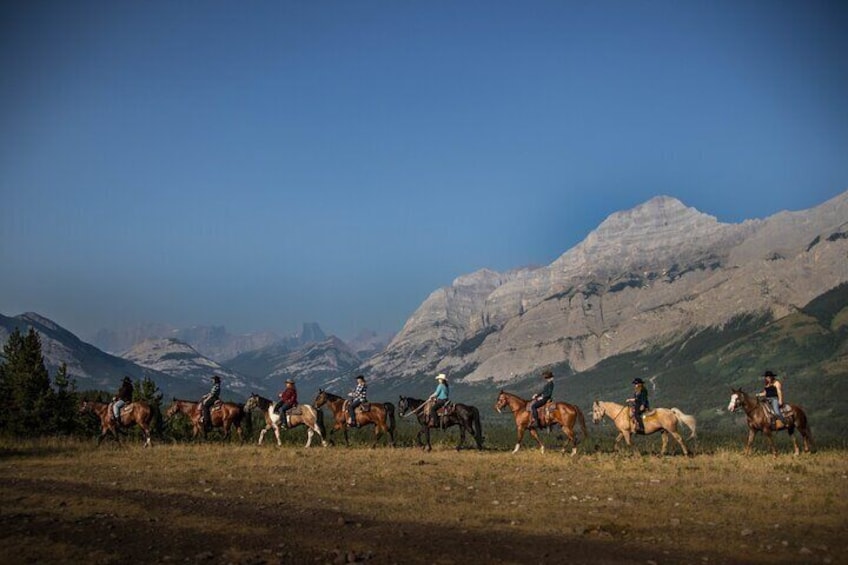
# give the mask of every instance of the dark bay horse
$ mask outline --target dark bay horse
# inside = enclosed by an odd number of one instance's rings
[[[694,417],[686,414],[677,408],[657,408],[643,414],[644,435],[649,435],[660,431],[662,435],[661,454],[665,455],[668,443],[668,435],[672,436],[681,447],[684,455],[688,456],[689,452],[681,436],[677,430],[679,422],[685,424],[691,431],[690,440],[696,436],[696,421]],[[617,449],[622,438],[633,450],[632,436],[638,434],[631,416],[630,406],[611,402],[596,400],[593,404],[593,421],[596,425],[601,422],[605,416],[611,419],[619,433],[614,442]]]
[[[223,429],[223,438],[228,438],[232,427],[236,428],[240,441],[244,441],[242,426],[242,422],[246,413],[242,405],[230,402],[223,402],[219,400],[210,408],[210,424],[213,429],[219,427]],[[193,427],[192,439],[196,439],[200,434],[205,440],[206,430],[201,422],[201,411],[199,407],[199,401],[183,400],[174,398],[166,412],[166,418],[170,419],[177,414],[182,414],[188,417]]]
[[[368,411],[363,410],[362,405],[357,408],[355,413],[357,426],[375,425],[375,437],[371,447],[374,448],[383,433],[388,433],[390,446],[394,446],[394,434],[396,426],[394,405],[390,403],[369,402]],[[346,445],[349,445],[346,399],[323,390],[320,388],[313,405],[318,409],[326,404],[333,414],[334,424],[330,431],[330,435],[337,430],[343,430]]]
[[[771,419],[764,406],[756,396],[747,394],[740,389],[733,389],[728,409],[732,413],[741,407],[747,415],[748,436],[745,451],[746,455],[750,454],[754,439],[757,432],[762,432],[769,444],[773,455],[777,457],[777,451],[772,436],[772,432],[786,430],[792,439],[796,456],[800,454],[797,438],[794,434],[795,428],[802,435],[804,444],[804,451],[809,453],[813,447],[813,442],[811,432],[806,414],[800,406],[790,404],[791,412],[786,416],[787,426],[780,422],[775,422],[775,428],[772,429]]]
[[[584,438],[588,437],[583,413],[577,406],[562,402],[555,402],[539,408],[539,429],[548,428],[558,423],[572,445],[571,455],[576,455],[579,441],[574,431],[575,423],[579,422]],[[512,453],[519,452],[525,431],[529,428],[531,436],[538,442],[541,451],[544,452],[545,447],[535,428],[530,428],[531,414],[528,409],[528,401],[514,394],[501,390],[495,404],[495,409],[500,413],[504,407],[508,407],[513,414],[517,431],[517,442]],[[563,444],[563,453],[567,445]]]
[[[151,438],[150,427],[153,413],[150,407],[145,401],[135,401],[125,405],[120,413],[120,425],[126,428],[136,424],[141,430],[144,441],[143,446],[147,447],[151,446]],[[112,434],[115,440],[119,442],[118,428],[112,418],[112,404],[93,401],[83,401],[80,408],[80,413],[93,413],[100,419],[101,433],[97,441],[98,447],[108,433]]]
[[[286,411],[287,421],[287,428],[293,428],[303,425],[307,430],[307,441],[305,447],[309,448],[316,433],[324,446],[328,445],[324,437],[323,412],[307,404],[299,404],[295,407]],[[263,414],[266,425],[261,431],[257,445],[261,445],[268,430],[273,429],[278,446],[282,446],[280,434],[280,415],[273,411],[274,404],[271,400],[252,393],[245,404],[245,410],[259,409]]]
[[[476,407],[463,404],[455,403],[453,411],[446,416],[442,416],[445,429],[458,424],[460,431],[460,438],[456,447],[457,451],[465,444],[466,432],[471,434],[475,441],[478,450],[483,450],[483,439],[479,411]],[[398,411],[401,416],[406,416],[415,414],[421,427],[418,432],[416,438],[418,445],[427,450],[431,451],[430,436],[430,428],[436,428],[435,424],[429,422],[429,408],[422,399],[400,396]],[[426,443],[422,442],[422,434],[426,439]]]

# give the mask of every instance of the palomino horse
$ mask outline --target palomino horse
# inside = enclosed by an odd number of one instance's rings
[[[305,404],[299,404],[294,408],[290,409],[286,412],[287,420],[287,428],[292,428],[304,425],[307,430],[307,441],[305,447],[309,448],[316,433],[324,446],[328,445],[324,437],[323,412]],[[254,393],[250,396],[245,404],[245,411],[257,409],[263,413],[266,425],[261,431],[257,445],[261,445],[268,430],[273,429],[278,446],[282,446],[280,434],[280,415],[273,410],[275,404],[270,400]]]
[[[240,441],[244,441],[242,426],[242,422],[246,413],[242,405],[229,402],[223,402],[219,400],[210,408],[210,423],[212,428],[223,427],[223,437],[228,439],[232,426],[237,430]],[[201,421],[201,412],[198,401],[174,399],[166,412],[166,418],[169,419],[179,413],[188,417],[193,427],[192,439],[196,439],[199,434],[205,439],[207,431]]]
[[[771,419],[764,406],[756,396],[748,395],[740,389],[731,389],[732,393],[728,408],[729,412],[735,412],[740,406],[745,411],[747,418],[748,436],[745,454],[750,454],[754,439],[757,432],[761,432],[767,439],[773,455],[777,457],[777,451],[772,436],[772,431],[779,431],[786,430],[792,439],[796,456],[800,454],[798,443],[793,431],[797,429],[804,439],[804,452],[810,452],[813,446],[812,437],[806,414],[799,406],[790,404],[791,412],[785,416],[787,420],[787,425],[776,421],[774,430],[772,428]]]
[[[691,431],[690,440],[696,436],[696,421],[694,417],[686,414],[676,408],[667,409],[663,408],[658,408],[643,414],[644,435],[649,435],[659,431],[662,435],[661,455],[665,455],[668,443],[668,434],[672,436],[681,447],[684,455],[689,455],[689,451],[677,430],[679,422],[685,424]],[[615,441],[615,447],[618,448],[620,442],[623,438],[626,444],[635,450],[631,437],[638,434],[631,417],[630,406],[609,402],[596,400],[593,404],[593,421],[596,425],[601,422],[605,416],[612,420],[619,433]]]
[[[579,422],[584,438],[588,437],[583,412],[576,406],[563,402],[547,403],[538,409],[540,429],[559,424],[572,446],[571,454],[576,455],[579,441],[574,431],[575,423]],[[529,428],[530,434],[538,443],[542,452],[544,453],[545,447],[535,428],[530,428],[531,414],[528,408],[528,401],[521,398],[514,394],[501,390],[494,407],[499,413],[507,405],[512,412],[517,430],[517,441],[513,453],[519,452],[525,431]],[[563,454],[566,449],[566,444],[563,444]]]
[[[361,406],[357,408],[355,413],[357,427],[374,424],[375,428],[375,435],[372,447],[373,449],[384,432],[389,434],[389,445],[394,446],[394,433],[396,428],[394,405],[390,403],[368,402],[369,406],[367,411]],[[315,409],[319,409],[326,404],[333,413],[334,424],[329,435],[338,430],[343,430],[346,445],[349,445],[348,426],[347,421],[348,415],[345,399],[319,388],[319,392],[314,402]]]
[[[120,426],[127,427],[137,424],[141,430],[144,441],[143,446],[147,447],[151,446],[151,438],[150,427],[152,419],[152,410],[146,402],[140,401],[135,401],[124,406],[120,413]],[[101,433],[97,441],[98,447],[107,434],[111,432],[116,441],[120,441],[116,424],[112,418],[112,404],[93,401],[83,401],[80,408],[80,413],[88,412],[93,413],[100,419]]]
[[[453,405],[454,409],[445,416],[441,416],[444,429],[458,424],[460,431],[460,438],[456,447],[457,451],[465,444],[466,432],[471,434],[475,441],[478,451],[483,449],[483,439],[479,411],[476,407],[457,403]],[[424,400],[408,397],[400,396],[398,407],[399,415],[404,416],[415,414],[421,427],[418,432],[416,438],[418,445],[428,451],[431,451],[430,436],[430,429],[438,426],[429,422],[429,405]],[[423,434],[426,439],[426,444],[421,440]]]

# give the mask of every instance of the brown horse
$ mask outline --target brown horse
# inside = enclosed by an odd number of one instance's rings
[[[210,423],[212,428],[222,427],[224,439],[228,438],[232,427],[237,431],[240,441],[244,441],[242,426],[242,421],[246,413],[242,405],[230,402],[223,402],[219,400],[210,408]],[[169,419],[179,413],[188,417],[193,427],[192,439],[196,439],[200,434],[205,440],[206,436],[206,430],[201,420],[201,412],[198,401],[174,399],[166,411],[166,418]]]
[[[679,422],[684,424],[691,429],[690,439],[694,438],[696,433],[696,421],[694,417],[686,414],[676,408],[667,409],[663,408],[658,408],[643,414],[644,435],[649,435],[660,431],[662,435],[662,443],[661,454],[666,455],[669,433],[681,447],[684,455],[689,455],[689,451],[677,430]],[[593,404],[593,421],[596,425],[601,422],[605,416],[612,420],[619,433],[615,441],[615,447],[618,448],[620,442],[623,438],[626,444],[635,450],[632,440],[632,436],[637,434],[635,424],[632,420],[629,406],[610,402],[596,400]]]
[[[767,439],[773,455],[777,457],[777,451],[772,436],[772,431],[779,431],[786,430],[792,439],[796,456],[800,454],[798,443],[794,432],[796,428],[803,437],[805,452],[809,453],[813,447],[813,442],[811,432],[806,414],[799,406],[790,404],[791,411],[786,417],[786,424],[776,421],[773,429],[771,419],[762,402],[755,396],[747,394],[740,389],[733,389],[728,409],[731,413],[742,407],[747,416],[748,436],[745,452],[746,455],[750,454],[754,439],[757,432],[761,432]]]
[[[306,448],[310,447],[315,433],[320,439],[324,447],[328,445],[324,437],[323,412],[305,404],[299,404],[295,407],[286,411],[288,429],[304,425],[307,429],[307,439]],[[261,411],[264,417],[266,425],[261,431],[257,445],[261,445],[267,432],[273,429],[278,446],[282,446],[280,434],[280,415],[273,410],[274,404],[271,400],[252,393],[245,404],[245,411],[256,409]]]
[[[583,437],[588,437],[583,413],[577,406],[562,402],[552,402],[538,409],[540,429],[549,428],[558,423],[572,445],[571,455],[576,455],[579,441],[574,431],[575,423],[579,422],[582,429]],[[528,401],[508,392],[501,390],[494,407],[499,413],[507,405],[513,414],[517,431],[517,442],[512,452],[515,453],[519,451],[525,432],[528,428],[532,437],[538,442],[541,451],[544,452],[545,447],[535,428],[529,427],[532,416],[528,408]],[[566,449],[566,444],[563,444],[563,454]]]
[[[151,446],[151,438],[150,427],[152,419],[152,411],[149,405],[143,401],[135,401],[125,405],[120,413],[120,426],[129,427],[137,424],[141,430],[144,441],[143,446],[147,447]],[[112,404],[93,401],[83,401],[80,408],[80,413],[93,413],[100,419],[101,433],[96,443],[98,447],[107,434],[111,433],[117,442],[119,442],[118,427],[112,417]]]
[[[384,403],[369,402],[366,411],[361,404],[355,411],[357,427],[374,424],[375,428],[375,436],[371,447],[374,448],[383,433],[388,433],[390,446],[394,447],[394,434],[396,426],[394,405],[388,402]],[[333,414],[334,424],[330,431],[330,435],[337,430],[343,430],[346,445],[349,445],[346,399],[320,389],[314,403],[315,408],[319,409],[326,404]]]

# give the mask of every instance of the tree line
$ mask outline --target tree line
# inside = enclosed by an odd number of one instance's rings
[[[0,410],[0,434],[20,438],[47,436],[92,435],[100,429],[88,414],[81,414],[79,409],[83,400],[111,401],[114,392],[98,390],[79,391],[75,380],[69,376],[66,362],[62,364],[51,378],[44,361],[40,334],[32,328],[24,335],[17,327],[9,336],[0,359],[0,402],[6,403]],[[154,381],[146,377],[134,383],[134,401],[145,400],[158,416],[158,423],[161,428],[161,413],[162,395]]]

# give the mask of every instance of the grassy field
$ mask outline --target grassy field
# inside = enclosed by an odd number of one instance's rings
[[[309,563],[553,563],[557,562],[661,563],[848,563],[848,459],[842,449],[825,449],[808,456],[741,455],[739,448],[715,447],[691,458],[626,455],[594,451],[573,458],[550,451],[527,450],[515,455],[499,450],[456,452],[443,440],[431,454],[412,448],[370,450],[361,446],[303,449],[294,445],[164,444],[145,450],[136,445],[94,447],[93,441],[45,440],[29,442],[0,442],[0,555],[2,563],[61,562],[115,563],[120,562]],[[642,437],[645,453],[658,446]]]

